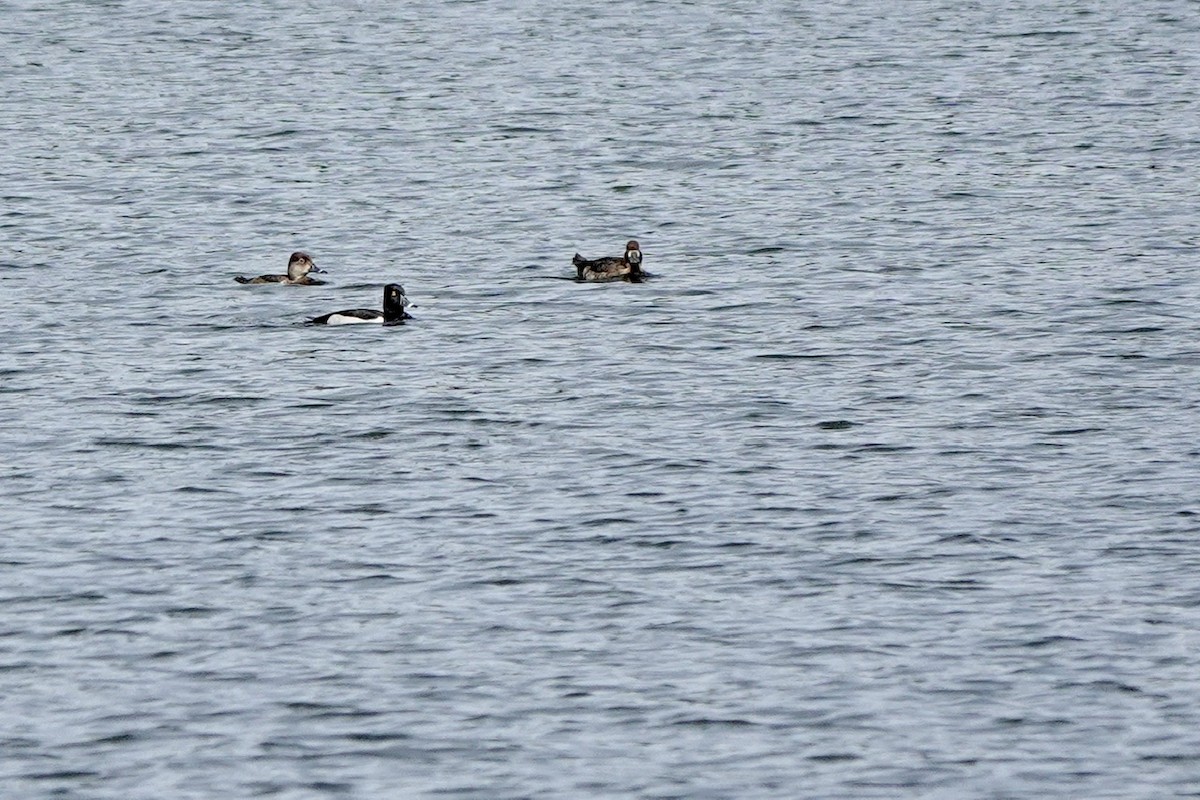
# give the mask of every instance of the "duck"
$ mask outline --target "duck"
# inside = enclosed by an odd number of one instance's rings
[[[624,255],[620,257],[604,257],[593,260],[584,259],[578,252],[573,256],[573,263],[577,272],[577,279],[583,281],[596,281],[627,280],[633,282],[640,282],[644,276],[641,268],[642,254],[637,240],[629,240],[626,245]]]
[[[310,320],[310,324],[323,325],[337,325],[367,323],[390,325],[402,324],[405,319],[412,319],[404,309],[411,304],[405,294],[404,288],[400,284],[390,283],[383,288],[383,311],[368,309],[351,309],[329,313]]]
[[[310,256],[306,252],[296,251],[291,254],[288,265],[286,275],[262,275],[252,278],[240,276],[234,277],[239,284],[255,284],[278,283],[292,285],[324,285],[326,281],[312,278],[308,273],[325,273],[325,271],[317,267]]]

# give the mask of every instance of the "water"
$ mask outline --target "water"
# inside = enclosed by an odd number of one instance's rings
[[[89,2],[0,2],[0,280],[5,306],[0,443],[0,796],[17,798],[402,797],[1153,798],[1200,795],[1198,464],[1197,7],[1189,2],[956,3],[578,2]],[[403,328],[310,328],[304,319],[343,307],[376,306],[387,281],[404,283],[417,318]],[[576,285],[569,258],[613,254],[637,237],[654,279],[642,284]],[[232,276],[282,271],[292,249],[307,249],[330,274],[328,287],[239,287]]]

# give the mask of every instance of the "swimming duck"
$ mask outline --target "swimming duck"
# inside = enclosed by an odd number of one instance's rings
[[[293,285],[325,285],[325,281],[311,278],[308,273],[325,273],[325,271],[317,267],[309,255],[300,251],[295,251],[290,257],[286,275],[263,275],[253,278],[248,278],[241,276],[234,277],[237,282],[243,284],[254,284],[279,283]]]
[[[336,325],[365,323],[381,323],[385,325],[402,324],[405,319],[411,319],[410,315],[405,311],[405,307],[411,305],[401,285],[392,283],[385,286],[383,290],[383,311],[367,309],[351,309],[326,314],[311,320],[311,324]]]
[[[585,281],[601,281],[621,279],[636,282],[640,281],[644,274],[641,269],[642,255],[638,242],[630,239],[626,245],[625,254],[621,257],[604,257],[593,260],[585,259],[577,252],[572,259],[577,271],[577,279]]]

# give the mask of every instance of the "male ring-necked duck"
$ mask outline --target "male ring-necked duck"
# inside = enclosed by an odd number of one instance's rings
[[[240,284],[254,284],[277,283],[292,285],[323,285],[327,282],[310,277],[309,273],[324,273],[325,271],[317,267],[309,255],[298,250],[290,256],[286,275],[263,275],[253,278],[238,276],[234,279]]]
[[[368,309],[352,309],[329,313],[311,320],[311,324],[337,325],[363,323],[381,323],[387,325],[402,324],[404,320],[412,318],[404,309],[411,304],[405,294],[403,287],[398,284],[387,284],[383,290],[383,311]]]
[[[593,260],[584,259],[580,254],[576,253],[573,258],[573,263],[576,268],[578,280],[587,281],[627,280],[633,282],[639,282],[644,276],[641,268],[642,256],[638,242],[630,239],[627,243],[624,255],[620,257],[604,257]]]

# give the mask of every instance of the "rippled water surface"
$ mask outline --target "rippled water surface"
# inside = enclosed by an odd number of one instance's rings
[[[0,290],[5,309],[0,365],[0,796],[15,798],[445,797],[450,798],[1149,798],[1200,796],[1200,278],[1200,10],[1195,2],[632,2],[213,2],[8,0],[0,9]],[[416,318],[400,328],[304,326],[325,311],[378,304],[386,282],[404,283]],[[628,237],[640,240],[652,279],[640,284],[575,284],[570,256],[617,255]],[[232,277],[282,271],[292,250],[306,249],[329,274],[324,287],[238,286]]]

